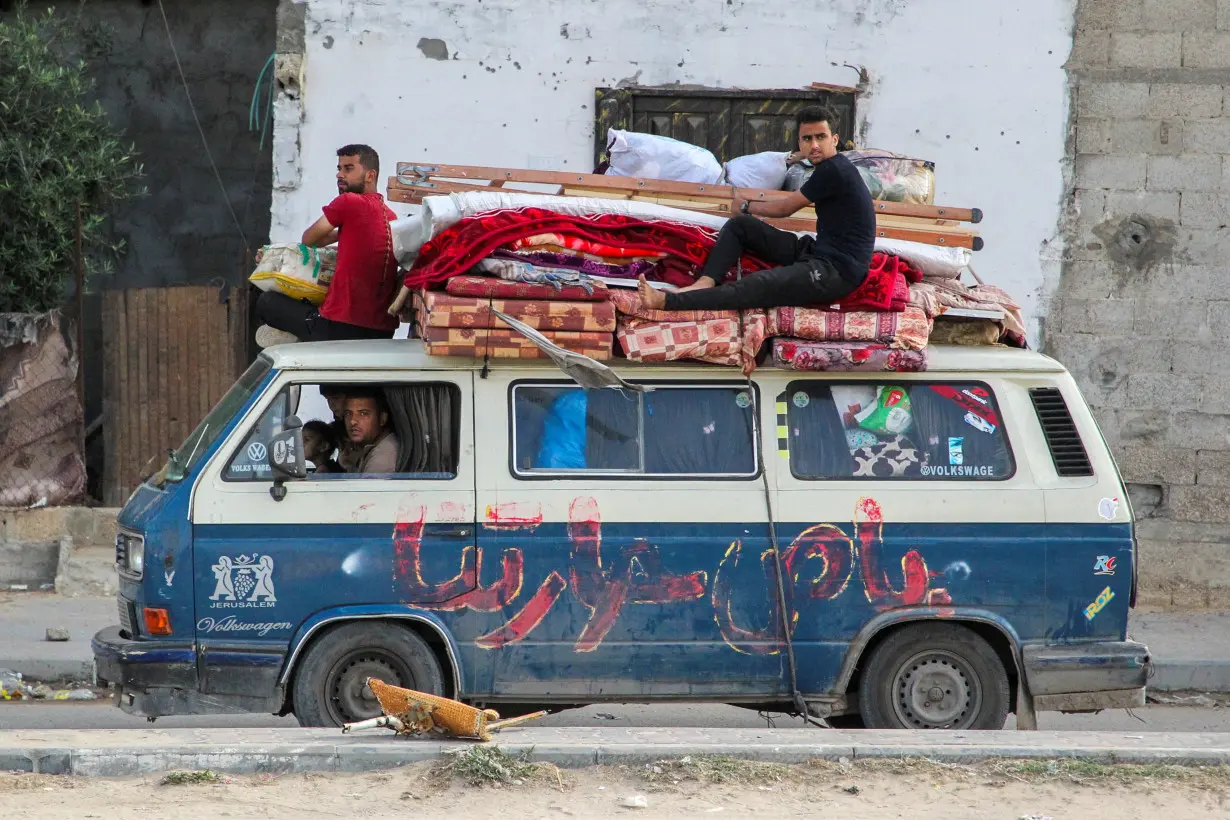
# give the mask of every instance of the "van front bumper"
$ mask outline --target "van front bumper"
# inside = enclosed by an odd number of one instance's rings
[[[1151,661],[1147,645],[1132,641],[1112,642],[1026,645],[1022,649],[1024,672],[1036,711],[1084,712],[1139,707],[1144,705],[1147,680],[1151,669]]]
[[[196,649],[194,643],[178,641],[134,640],[123,637],[119,625],[100,630],[91,641],[96,674],[101,684],[114,686],[118,705],[125,713],[152,718],[172,715],[258,713],[273,713],[281,707],[280,693],[259,697],[222,692],[213,693],[201,691]]]

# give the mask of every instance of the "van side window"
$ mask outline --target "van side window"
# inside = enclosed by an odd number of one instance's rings
[[[786,392],[778,397],[779,424],[785,422],[792,474],[801,479],[960,480],[1002,480],[1011,477],[1016,469],[995,396],[987,385],[976,382],[919,383],[914,381],[845,383],[798,381],[789,384]]]
[[[266,446],[272,437],[283,430],[286,417],[297,414],[304,425],[304,446],[311,468],[309,480],[388,477],[447,480],[456,476],[459,454],[461,394],[456,385],[449,383],[323,384],[295,384],[278,395],[232,457],[222,477],[226,482],[272,481]]]
[[[685,385],[655,384],[653,391],[642,393],[607,388],[589,390],[558,384],[515,384],[511,392],[513,439],[512,468],[516,477],[535,478],[581,473],[596,477],[669,477],[692,476],[750,478],[758,475],[754,413],[755,403],[746,386],[697,384]]]

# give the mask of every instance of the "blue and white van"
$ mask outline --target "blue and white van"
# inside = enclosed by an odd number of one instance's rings
[[[1126,639],[1137,566],[1131,509],[1115,463],[1071,376],[1056,361],[1034,352],[990,347],[933,347],[926,373],[804,373],[763,367],[747,378],[720,366],[615,362],[613,370],[641,390],[579,387],[550,362],[429,357],[415,339],[284,345],[266,350],[155,475],[136,490],[118,517],[119,625],[99,631],[92,643],[99,677],[115,686],[122,710],[144,716],[233,712],[294,714],[303,726],[335,726],[380,714],[366,677],[511,713],[605,702],[707,701],[810,714],[842,727],[996,729],[1015,711],[1017,726],[1031,728],[1037,711],[1083,712],[1143,705],[1150,660],[1146,646]],[[309,473],[287,459],[302,450],[304,422],[335,420],[317,397],[320,388],[377,392],[398,446],[398,473]]]

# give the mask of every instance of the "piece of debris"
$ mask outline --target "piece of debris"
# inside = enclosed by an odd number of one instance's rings
[[[646,797],[640,794],[623,797],[620,801],[620,806],[627,808],[648,808],[648,801]]]
[[[358,729],[385,727],[391,728],[398,734],[418,735],[428,733],[490,741],[493,733],[505,728],[545,716],[546,710],[522,716],[501,720],[498,712],[492,709],[481,710],[455,700],[390,685],[376,678],[367,678],[365,682],[380,704],[385,716],[347,724],[342,727],[343,734]]]
[[[617,720],[617,717],[615,715],[608,713],[600,712],[595,714],[595,719],[612,720]]]
[[[1030,815],[1022,815],[1018,820],[1053,820],[1052,816],[1042,815],[1038,815],[1032,814]]]
[[[853,784],[842,788],[845,792],[852,795],[856,795],[860,793],[860,790],[858,786]]]
[[[65,642],[70,640],[70,633],[66,628],[60,627],[51,627],[46,629],[46,633],[45,640],[51,642]]]
[[[30,697],[29,688],[24,682],[21,673],[6,669],[0,669],[0,700],[18,700]]]
[[[82,701],[98,699],[98,695],[92,689],[80,687],[71,689],[55,689],[45,684],[40,684],[28,688],[28,697],[33,699],[65,701]]]

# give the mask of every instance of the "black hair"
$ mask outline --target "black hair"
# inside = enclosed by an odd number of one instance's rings
[[[328,447],[328,451],[331,452],[337,448],[339,443],[332,427],[322,420],[310,420],[302,426],[305,433],[309,431],[313,432],[320,436],[324,442]]]
[[[374,401],[377,407],[378,412],[383,413],[388,413],[388,406],[382,390],[378,388],[357,386],[347,392],[346,399],[370,399]]]
[[[319,390],[322,396],[327,399],[334,397],[345,397],[354,389],[350,386],[345,384],[329,383],[324,383],[319,386]]]
[[[837,133],[838,121],[836,112],[826,106],[812,106],[800,110],[796,116],[796,128],[801,128],[802,124],[825,122],[833,133]]]
[[[352,156],[358,156],[359,162],[365,170],[375,171],[379,175],[380,169],[380,162],[378,154],[374,149],[367,145],[361,144],[349,144],[337,149],[337,157]]]

